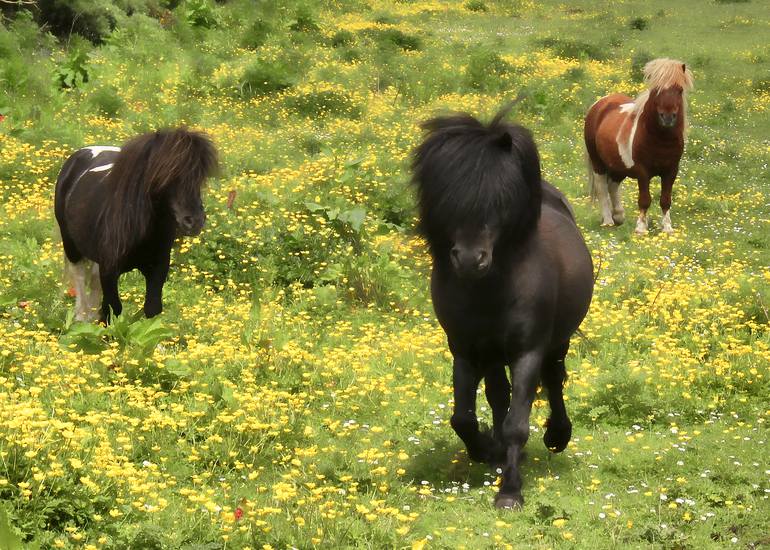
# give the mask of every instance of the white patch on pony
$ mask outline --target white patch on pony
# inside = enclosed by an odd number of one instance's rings
[[[78,321],[90,321],[96,319],[98,315],[102,297],[102,293],[99,275],[99,266],[94,262],[87,260],[83,260],[77,263],[72,263],[65,258],[65,262],[66,272],[70,282],[74,287],[76,298],[76,308],[75,319]]]
[[[626,139],[622,134],[627,122],[625,121],[621,124],[616,137],[616,141],[620,157],[626,168],[632,168],[635,163],[633,159],[633,144],[638,122],[648,97],[644,97],[641,102],[626,103],[621,105],[619,109],[621,113],[634,117],[632,127]]]
[[[90,151],[93,158],[97,156],[101,153],[105,151],[119,152],[121,147],[111,146],[90,146],[83,148]]]
[[[114,165],[114,163],[111,163],[100,166],[98,166],[89,170],[89,172],[100,172],[110,170]]]
[[[610,226],[614,225],[612,214],[612,206],[608,188],[609,178],[606,174],[602,175],[594,172],[593,175],[594,188],[601,212],[602,218],[601,226]]]
[[[662,231],[666,233],[673,233],[673,227],[671,221],[670,214],[670,210],[668,210],[663,214],[662,221]]]

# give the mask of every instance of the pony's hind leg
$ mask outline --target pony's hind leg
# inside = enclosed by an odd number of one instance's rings
[[[102,297],[102,292],[99,271],[99,265],[95,262],[90,262],[87,299],[87,306],[90,316],[90,320],[98,318]]]
[[[611,180],[607,174],[601,174],[593,172],[593,183],[596,197],[601,213],[602,219],[601,226],[611,226],[616,225],[613,216],[613,205],[610,196],[610,186]]]
[[[65,268],[68,281],[74,288],[76,301],[75,310],[75,319],[78,321],[89,321],[95,319],[95,313],[91,307],[90,302],[89,284],[90,274],[90,262],[84,259],[76,263],[71,262],[65,257]]]
[[[568,417],[563,397],[563,386],[567,377],[565,363],[565,358],[569,345],[568,343],[555,353],[547,358],[544,362],[541,377],[543,386],[547,391],[551,413],[547,421],[547,428],[543,439],[547,448],[553,452],[560,452],[564,450],[571,439],[572,425]]]
[[[625,213],[622,201],[622,193],[620,187],[622,181],[615,181],[608,177],[608,188],[612,210],[612,218],[615,225],[620,225],[624,223],[625,219]]]

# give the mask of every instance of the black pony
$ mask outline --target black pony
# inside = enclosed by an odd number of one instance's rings
[[[547,389],[551,412],[543,442],[554,452],[563,451],[571,438],[571,424],[565,409],[562,390],[566,375],[564,361],[571,338],[587,312],[593,289],[593,264],[568,202],[559,190],[542,180],[537,148],[528,129],[502,121],[508,109],[502,110],[487,127],[466,113],[436,118],[423,124],[429,135],[416,150],[413,163],[414,181],[418,188],[421,225],[433,258],[431,292],[435,312],[446,334],[453,357],[454,408],[451,425],[466,446],[471,459],[503,467],[502,483],[494,504],[501,509],[522,505],[520,466],[522,450],[529,437],[529,416],[539,383]],[[476,392],[482,377],[493,416],[493,434],[481,433],[476,415]],[[505,372],[509,365],[512,387]]]
[[[177,235],[197,235],[203,228],[205,215],[201,199],[201,187],[217,166],[217,154],[213,145],[205,135],[181,128],[144,134],[129,141],[123,147],[97,146],[80,149],[66,160],[58,177],[55,192],[55,215],[60,228],[67,271],[75,287],[77,319],[82,320],[93,317],[101,297],[100,320],[109,321],[110,308],[115,315],[121,314],[122,307],[118,292],[118,278],[123,273],[138,268],[147,280],[144,311],[148,318],[162,311],[162,288],[168,274],[171,248]]]

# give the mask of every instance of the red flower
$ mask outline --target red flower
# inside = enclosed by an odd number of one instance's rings
[[[236,521],[240,520],[242,518],[243,514],[243,510],[239,507],[237,507],[234,512],[234,516]]]
[[[4,121],[6,117],[2,114],[0,114],[0,122],[3,122]]]

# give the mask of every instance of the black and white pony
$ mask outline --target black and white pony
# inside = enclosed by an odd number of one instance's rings
[[[211,141],[201,133],[180,128],[149,133],[134,138],[121,147],[95,146],[80,149],[66,160],[58,177],[55,192],[55,214],[60,230],[65,256],[66,271],[74,287],[76,295],[76,318],[82,321],[98,316],[106,323],[111,314],[120,315],[122,307],[118,292],[118,279],[121,274],[138,268],[146,279],[144,312],[148,318],[162,311],[162,288],[168,274],[171,247],[179,235],[197,235],[203,228],[205,218],[200,189],[217,167],[217,153]]]
[[[593,289],[592,260],[564,195],[542,179],[538,152],[529,130],[503,122],[504,109],[487,126],[467,114],[435,118],[423,124],[429,134],[415,152],[413,168],[419,199],[421,229],[426,238],[433,260],[431,291],[435,313],[446,334],[453,359],[454,409],[450,424],[465,444],[471,459],[503,467],[502,482],[494,504],[503,509],[522,505],[520,464],[528,437],[531,408],[539,383],[547,389],[551,413],[543,442],[554,452],[563,451],[571,438],[571,423],[566,412],[562,390],[566,378],[565,361],[571,337],[588,311]],[[492,435],[480,431],[476,413],[476,392],[482,378],[493,417]],[[510,368],[510,382],[506,373],[506,366]]]

